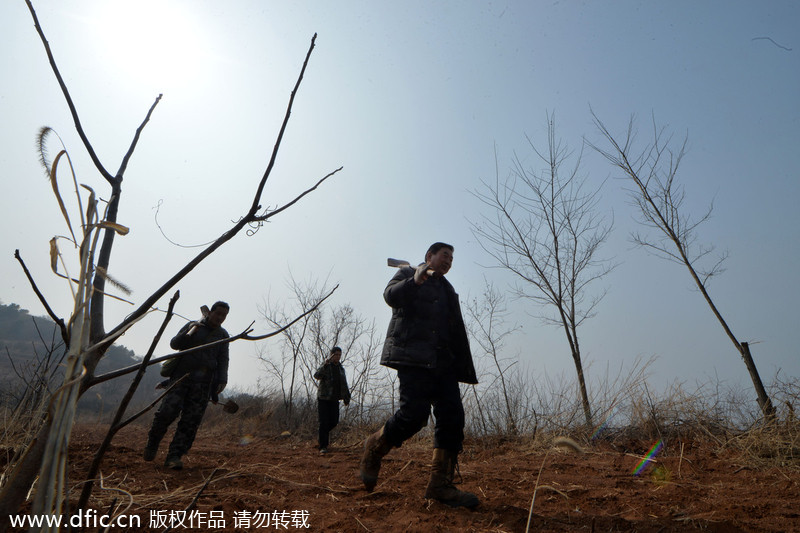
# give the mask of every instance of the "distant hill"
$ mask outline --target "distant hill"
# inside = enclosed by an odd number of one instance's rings
[[[0,305],[0,391],[0,405],[14,406],[26,386],[46,368],[55,369],[55,376],[49,384],[51,390],[61,384],[63,377],[59,366],[65,355],[65,347],[58,328],[50,318],[34,316],[16,304]],[[109,414],[116,406],[128,389],[133,377],[132,373],[98,385],[87,391],[79,402],[79,411],[84,415],[95,414],[99,417]],[[139,363],[142,359],[132,351],[120,345],[112,345],[98,365],[96,375]],[[138,388],[132,404],[132,408],[144,406],[155,398],[154,386],[162,379],[157,372],[158,364],[148,370]]]

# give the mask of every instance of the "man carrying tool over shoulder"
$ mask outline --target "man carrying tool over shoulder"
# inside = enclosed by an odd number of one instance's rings
[[[171,423],[181,415],[164,464],[169,469],[180,470],[183,466],[181,457],[187,453],[192,445],[209,400],[217,401],[218,395],[226,387],[228,376],[229,354],[228,342],[180,356],[177,364],[169,376],[171,385],[181,377],[187,376],[166,394],[154,416],[142,458],[149,462],[155,458],[160,443]],[[186,323],[170,343],[170,348],[181,351],[229,338],[228,332],[221,327],[229,311],[229,305],[221,300],[212,305],[207,316],[199,321]]]
[[[339,424],[339,399],[343,400],[345,407],[349,405],[351,397],[344,368],[341,363],[342,351],[340,347],[336,346],[331,349],[330,354],[312,376],[319,381],[318,392],[317,396],[318,400],[319,427],[318,436],[319,451],[320,455],[325,455],[329,452],[330,432]]]
[[[368,437],[360,465],[360,476],[368,491],[372,491],[377,483],[382,457],[422,429],[427,423],[432,407],[435,420],[433,465],[425,496],[453,507],[476,507],[480,502],[474,494],[458,490],[453,483],[458,454],[462,451],[465,417],[458,382],[476,384],[477,380],[458,297],[453,287],[443,276],[451,269],[454,246],[438,242],[430,246],[425,256],[425,263],[416,268],[405,266],[390,280],[384,291],[384,300],[393,309],[380,364],[396,369],[399,381],[399,409],[380,430]]]

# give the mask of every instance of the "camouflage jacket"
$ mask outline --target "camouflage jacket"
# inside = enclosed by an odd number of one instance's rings
[[[205,381],[217,383],[227,383],[228,379],[229,353],[229,344],[225,343],[181,356],[175,370],[170,377],[175,379],[189,373],[189,379],[196,381]],[[183,326],[176,336],[170,341],[170,348],[182,351],[216,341],[228,338],[229,334],[223,327],[212,329],[203,324],[196,329],[191,336],[187,334],[195,322],[190,322]]]
[[[325,363],[314,372],[314,378],[320,380],[317,396],[318,400],[343,400],[348,404],[351,397],[346,378],[345,371],[342,365],[338,363]],[[336,391],[338,383],[338,396]]]

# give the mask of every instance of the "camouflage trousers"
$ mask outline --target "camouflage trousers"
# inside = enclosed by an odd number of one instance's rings
[[[154,417],[148,437],[147,447],[157,448],[173,421],[180,415],[175,434],[169,447],[168,457],[179,457],[186,454],[191,447],[209,401],[211,383],[191,381],[186,379],[171,390],[163,399]]]

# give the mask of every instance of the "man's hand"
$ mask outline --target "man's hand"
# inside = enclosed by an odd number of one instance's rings
[[[429,276],[428,272],[429,266],[427,263],[422,263],[424,264],[419,265],[416,270],[414,276],[414,280],[415,284],[420,285],[426,281]]]
[[[217,395],[221,394],[226,387],[226,383],[219,383],[217,387],[216,393]]]

